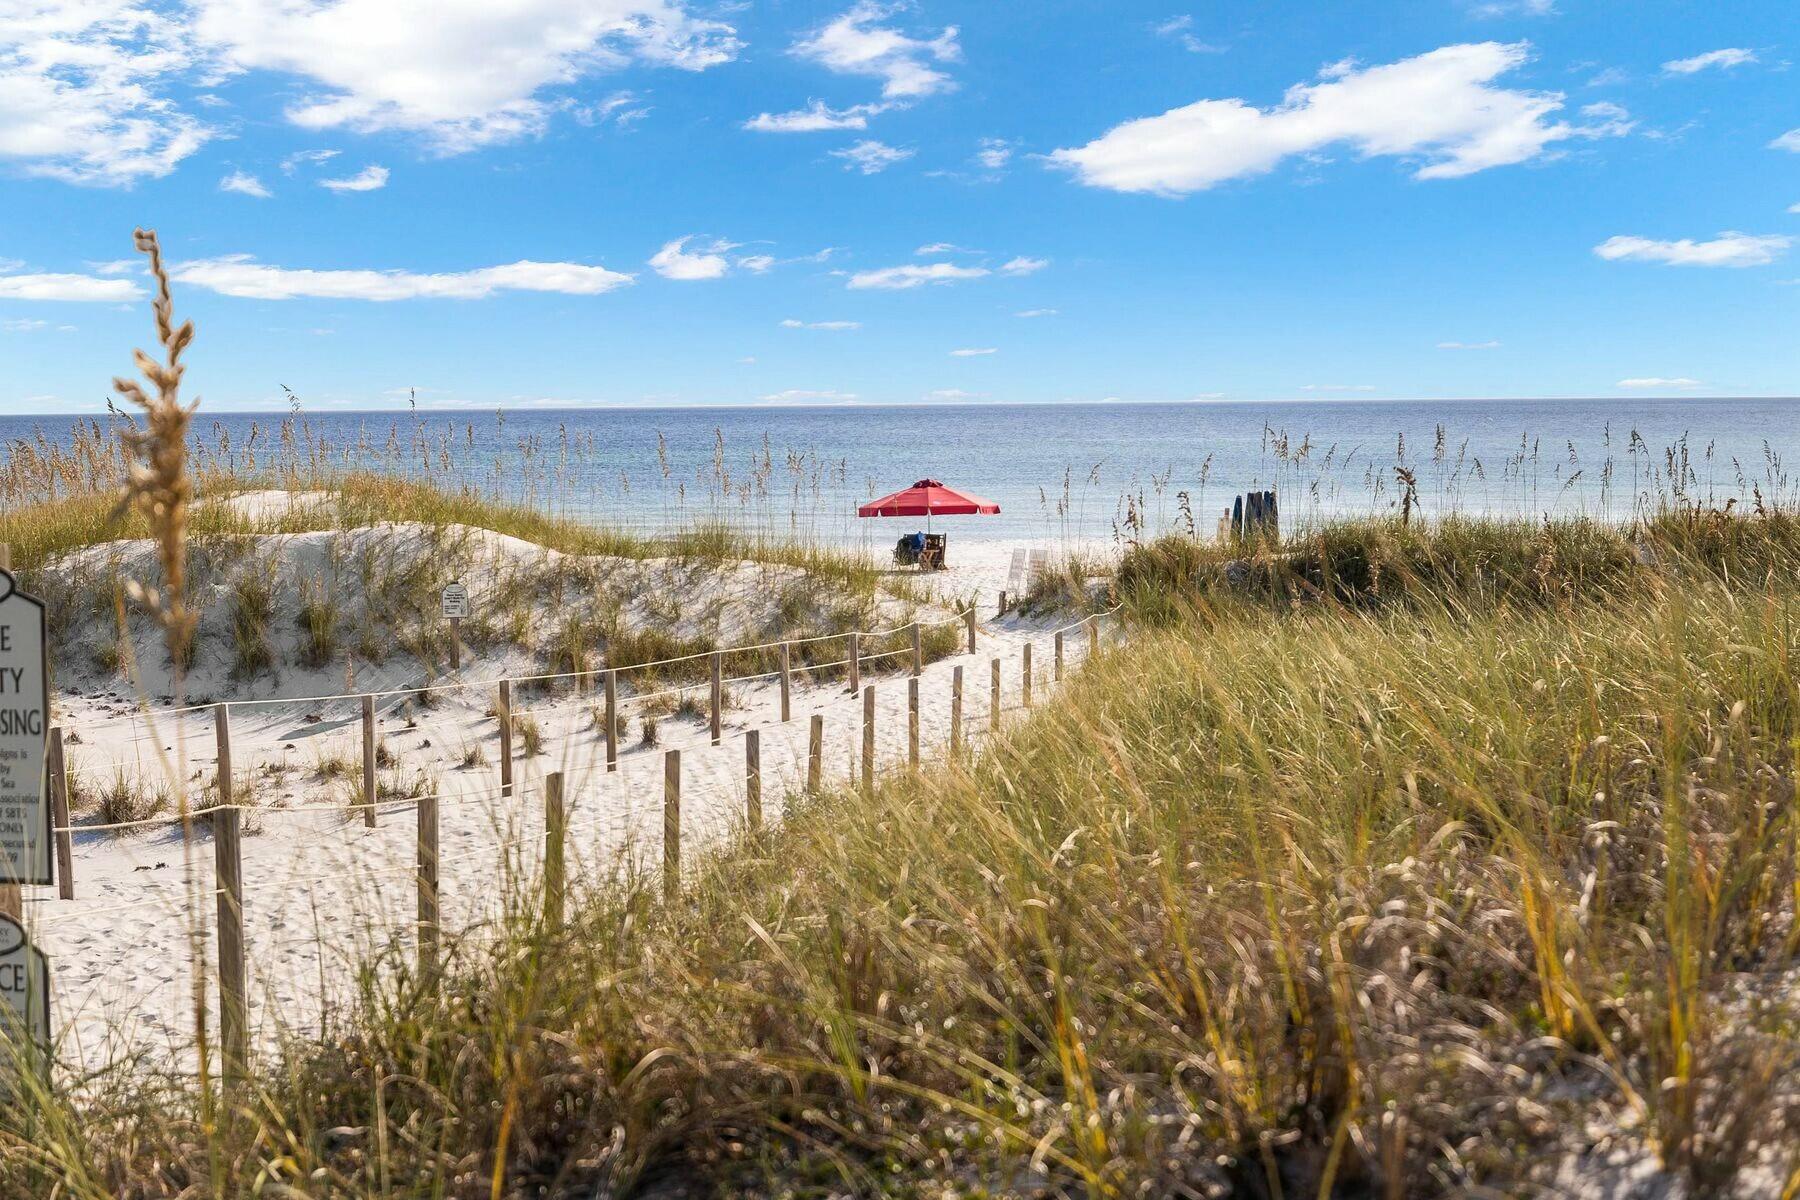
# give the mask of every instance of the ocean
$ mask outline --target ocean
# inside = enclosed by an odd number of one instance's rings
[[[1274,489],[1287,528],[1329,518],[1395,511],[1409,500],[1425,520],[1458,512],[1532,519],[1583,514],[1620,521],[1639,509],[1675,503],[1795,505],[1800,498],[1786,464],[1800,459],[1800,399],[1598,400],[1043,405],[326,412],[197,415],[193,439],[200,459],[249,470],[358,468],[422,476],[572,515],[650,531],[712,519],[845,543],[886,543],[918,521],[854,518],[857,503],[929,477],[999,502],[1000,516],[939,518],[937,527],[956,533],[1011,539],[1107,539],[1190,525],[1208,533],[1237,492]],[[67,444],[71,417],[0,416],[6,458],[37,438]]]

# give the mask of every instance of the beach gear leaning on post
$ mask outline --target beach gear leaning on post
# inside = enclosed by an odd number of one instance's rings
[[[927,531],[910,533],[899,538],[894,551],[894,562],[932,570],[945,568],[947,556],[947,535],[930,532],[930,522],[933,515],[999,515],[1000,507],[997,503],[948,487],[936,480],[927,478],[918,481],[910,487],[860,506],[857,511],[858,517],[926,517]]]

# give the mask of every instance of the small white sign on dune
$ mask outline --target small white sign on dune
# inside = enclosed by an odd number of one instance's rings
[[[53,879],[46,763],[49,721],[46,616],[43,602],[18,590],[13,575],[0,569],[0,883],[49,885]]]

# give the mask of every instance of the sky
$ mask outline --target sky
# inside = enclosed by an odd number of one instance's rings
[[[1527,397],[1800,395],[1800,20],[1792,1],[1463,0],[986,3],[770,0],[0,0],[0,414],[96,412],[152,334],[148,280],[132,229],[155,229],[171,269],[177,314],[197,323],[185,390],[215,412],[274,408],[442,408]]]

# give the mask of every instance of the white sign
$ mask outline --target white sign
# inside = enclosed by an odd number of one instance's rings
[[[442,595],[442,616],[446,619],[465,620],[469,614],[469,601],[467,589],[459,582],[450,582],[444,589]]]
[[[49,970],[46,955],[31,943],[21,925],[9,915],[0,914],[0,1036],[10,1033],[28,1032],[40,1047],[48,1047],[50,1043]]]
[[[49,722],[46,617],[43,602],[17,590],[11,573],[0,569],[0,883],[52,884],[53,880],[51,827],[46,768]]]

